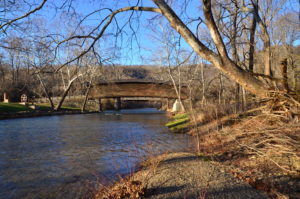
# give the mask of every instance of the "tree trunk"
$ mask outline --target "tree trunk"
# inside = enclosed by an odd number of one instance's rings
[[[206,84],[205,86],[205,80],[204,69],[204,65],[202,61],[200,63],[201,69],[200,67],[201,72],[201,76],[202,92],[202,98],[201,102],[202,108],[205,104],[206,101],[205,90],[206,92],[205,88]]]
[[[221,105],[224,98],[223,95],[224,91],[223,78],[221,73],[219,73],[219,83],[220,81],[219,87],[220,85],[219,90],[219,104]]]
[[[235,100],[236,104],[235,105],[236,113],[239,111],[240,107],[240,86],[237,82],[235,85]]]
[[[244,88],[242,88],[242,110],[245,111],[246,111],[247,107],[247,103],[246,92]]]
[[[249,46],[250,44],[249,49],[249,70],[250,72],[254,72],[254,61],[255,45],[255,38],[256,26],[256,22],[257,24],[255,16],[253,16],[252,22],[250,30],[250,41]]]
[[[288,78],[287,73],[287,66],[288,64],[287,59],[285,59],[281,62],[281,66],[282,80],[283,86],[286,92],[289,92]]]
[[[75,81],[76,80],[81,76],[83,75],[81,74],[79,75],[78,75],[69,81],[68,85],[65,90],[61,97],[60,101],[59,102],[55,108],[54,110],[56,111],[60,109],[70,89],[72,85]]]
[[[224,48],[220,42],[221,37],[217,29],[214,21],[212,15],[211,6],[210,1],[203,0],[204,6],[204,11],[207,25],[210,31],[215,44],[219,51],[220,55],[215,53],[209,49],[202,43],[196,38],[196,37],[167,4],[164,0],[153,0],[154,3],[161,9],[162,13],[167,19],[172,27],[179,33],[198,55],[205,59],[209,61],[226,75],[254,94],[261,97],[267,97],[269,90],[264,83],[257,79],[248,72],[244,70],[239,67],[231,60],[226,57],[227,54]]]
[[[85,94],[85,97],[81,108],[81,112],[84,112],[85,110],[86,105],[88,98],[89,92],[91,87],[91,83],[90,81],[87,89],[87,90]]]
[[[239,61],[238,51],[236,43],[237,37],[237,28],[238,26],[237,22],[238,12],[238,8],[239,7],[235,6],[235,9],[233,13],[231,13],[233,17],[233,23],[232,36],[230,40],[231,42],[232,49],[232,53],[233,61],[236,63],[240,62]],[[236,87],[235,91],[236,91],[235,95],[236,107],[236,112],[238,112],[240,108],[240,86],[237,82],[235,86]]]
[[[60,109],[61,109],[61,107],[70,89],[74,81],[73,81],[69,82],[69,83],[66,89],[62,95],[60,100],[58,104],[57,105],[54,110],[56,111]]]
[[[176,54],[176,66],[178,70],[178,86],[175,79],[176,78],[174,78],[171,66],[170,53],[167,40],[164,36],[164,42],[166,46],[166,52],[168,64],[168,73],[171,80],[180,105],[181,110],[184,112],[185,112],[185,108],[181,99],[181,70],[178,58],[179,55],[177,51],[176,46],[174,47]],[[162,30],[164,31],[163,27]],[[166,34],[165,31],[164,34]]]
[[[54,104],[50,95],[49,94],[47,89],[42,79],[43,78],[41,78],[39,73],[37,73],[37,76],[42,86],[47,98],[48,98],[48,99],[50,103],[52,111],[54,108]]]
[[[270,37],[266,26],[264,22],[262,21],[260,16],[258,12],[259,8],[258,7],[258,0],[254,0],[256,1],[252,1],[254,9],[254,15],[255,19],[259,26],[262,33],[262,37],[264,45],[263,49],[264,53],[264,74],[270,76],[272,75],[271,66],[271,46]]]

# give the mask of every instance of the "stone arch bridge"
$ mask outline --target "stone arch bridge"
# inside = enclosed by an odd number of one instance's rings
[[[118,80],[120,81],[106,82],[102,82],[92,85],[89,94],[89,99],[99,99],[99,111],[102,111],[103,109],[101,102],[102,99],[109,98],[115,98],[115,109],[118,110],[121,108],[121,100],[140,100],[149,101],[153,100],[157,101],[166,102],[166,106],[169,107],[169,99],[178,99],[173,85],[168,83],[160,82],[156,82],[137,80]],[[184,84],[181,88],[181,99],[188,99],[187,88]]]

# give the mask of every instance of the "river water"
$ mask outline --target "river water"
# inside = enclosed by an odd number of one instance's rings
[[[95,114],[71,115],[5,120],[0,121],[0,198],[79,198],[97,181],[101,182],[110,181],[118,175],[132,173],[137,163],[147,156],[169,151],[170,152],[187,150],[189,142],[189,136],[170,133],[164,125],[167,120],[166,115],[153,109],[142,109],[140,110],[123,110],[119,112],[110,112]]]

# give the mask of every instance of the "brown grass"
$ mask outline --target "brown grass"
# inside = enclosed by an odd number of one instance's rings
[[[275,186],[274,179],[278,177],[288,176],[290,179],[299,177],[300,171],[300,123],[296,120],[292,120],[285,115],[266,112],[253,116],[240,119],[234,124],[225,127],[220,130],[210,132],[200,135],[200,150],[206,154],[212,156],[214,160],[218,161],[231,167],[230,172],[237,177],[242,179],[257,188],[268,192],[272,198],[281,198],[288,195],[289,190],[285,186],[284,190]]]
[[[141,181],[135,181],[130,178],[131,177],[125,177],[127,178],[123,178],[115,184],[111,186],[104,187],[98,190],[95,194],[95,199],[122,199],[126,198],[135,199],[141,198],[144,194],[144,183]]]
[[[286,184],[291,184],[291,179],[295,179],[300,176],[300,124],[295,116],[290,114],[290,108],[287,102],[281,103],[269,101],[264,107],[260,107],[247,112],[247,114],[240,114],[234,113],[232,107],[218,107],[210,106],[197,112],[201,114],[193,115],[198,124],[193,132],[197,137],[199,150],[205,154],[210,156],[214,160],[228,166],[228,171],[237,177],[247,182],[256,188],[267,192],[271,198],[283,198],[294,197],[297,189],[291,190],[299,184],[293,182],[291,186],[286,186],[276,182],[276,178],[288,177]],[[144,196],[147,184],[149,173],[155,172],[164,155],[157,157],[153,156],[147,158],[147,161],[142,162],[140,166],[150,168],[150,172],[145,174],[142,178],[136,181],[133,174],[125,178],[121,178],[118,183],[98,189],[95,195],[95,199],[130,198],[140,198]],[[199,198],[205,198],[206,190],[199,191]],[[198,130],[206,126],[211,127],[200,131]],[[205,117],[202,116],[205,111]]]

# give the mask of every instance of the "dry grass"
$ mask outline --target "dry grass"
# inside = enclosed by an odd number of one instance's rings
[[[274,113],[263,111],[264,112],[254,116],[244,118],[232,125],[223,128],[219,130],[200,135],[200,148],[202,152],[212,156],[214,160],[218,161],[231,166],[231,172],[236,176],[251,184],[257,188],[268,192],[272,198],[283,198],[290,194],[286,187],[284,191],[274,185],[274,178],[278,177],[287,176],[292,178],[299,177],[300,171],[300,123],[294,119],[289,119],[290,115]]]
[[[100,189],[96,193],[94,198],[97,199],[136,199],[141,198],[144,194],[144,183],[141,181],[135,181],[130,178],[131,177],[125,177],[127,178],[123,178],[115,184],[111,186],[104,187]]]
[[[238,147],[244,149],[244,154],[251,155],[255,156],[259,164],[263,164],[270,163],[277,167],[279,172],[281,170],[285,172],[291,173],[300,172],[300,166],[295,163],[300,162],[299,156],[300,144],[299,146],[300,130],[300,125],[296,123],[290,123],[287,125],[286,123],[282,122],[280,116],[267,114],[269,115],[262,114],[243,121],[243,122],[234,128],[234,130],[230,129],[225,129],[218,133],[223,133],[232,141],[236,143]]]
[[[267,161],[274,164],[279,169],[288,172],[299,172],[300,168],[298,164],[293,164],[299,162],[299,157],[300,147],[299,143],[300,137],[300,123],[291,123],[288,124],[280,120],[280,116],[263,114],[245,119],[238,123],[229,127],[226,127],[219,131],[214,132],[202,137],[203,141],[205,141],[203,147],[214,146],[211,150],[220,152],[224,151],[237,151],[234,153],[241,153],[248,156],[256,156],[256,160],[263,162]]]
[[[198,114],[195,114],[195,118],[197,122],[198,123],[202,123],[202,124],[210,122],[218,119],[224,116],[226,116],[234,113],[235,112],[234,108],[235,109],[233,105],[225,105],[227,106],[220,104],[208,104],[200,108],[196,108],[196,109],[192,111]]]
[[[211,127],[205,134],[197,134],[200,147],[198,148],[206,155],[211,156],[213,160],[217,161],[229,166],[229,171],[235,176],[249,183],[258,189],[268,192],[272,198],[283,198],[294,197],[295,190],[280,187],[274,180],[283,176],[287,176],[293,178],[299,176],[300,172],[300,124],[297,119],[297,111],[291,111],[294,107],[290,106],[291,103],[286,100],[270,101],[262,107],[249,111],[246,117],[239,117],[241,114],[233,114],[232,107],[223,108],[210,106],[201,111],[199,117],[195,117],[198,123],[210,125],[210,121],[214,120],[214,132]],[[143,198],[146,189],[149,173],[154,173],[164,156],[162,155],[158,157],[154,156],[147,158],[147,161],[142,162],[140,166],[150,168],[150,172],[146,174],[138,180],[131,175],[125,178],[120,179],[118,183],[98,189],[95,195],[95,199],[130,198]],[[206,190],[201,190],[198,195],[201,199],[205,198]],[[227,125],[227,120],[236,121]],[[207,113],[203,119],[203,112]],[[295,186],[294,182],[290,187]],[[226,123],[226,127],[221,126]],[[200,130],[199,127],[194,130]],[[224,120],[225,122],[219,122]]]

